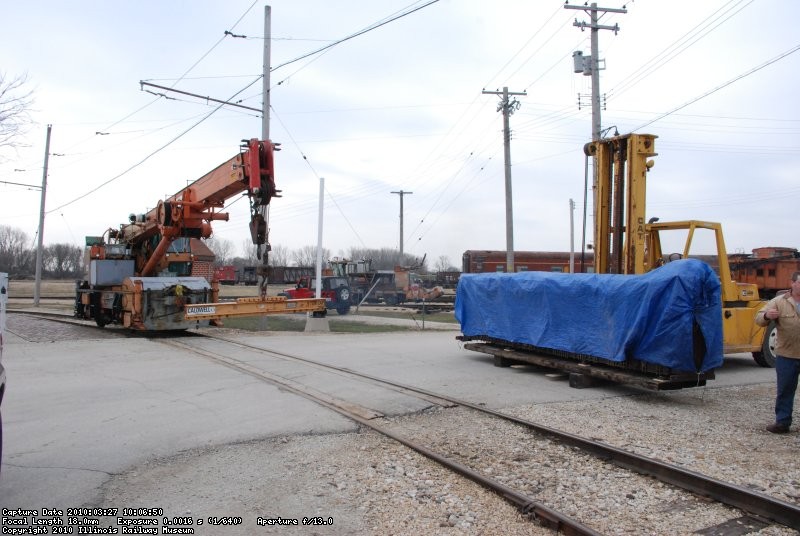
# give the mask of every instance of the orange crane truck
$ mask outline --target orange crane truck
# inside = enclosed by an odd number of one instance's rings
[[[76,292],[75,317],[95,320],[98,326],[117,324],[136,330],[181,330],[205,324],[219,324],[223,318],[237,316],[255,316],[267,314],[311,312],[318,316],[325,314],[325,299],[308,299],[290,300],[285,297],[266,297],[266,276],[262,280],[259,296],[242,298],[229,302],[219,302],[218,282],[190,276],[191,255],[169,254],[181,240],[209,238],[212,234],[211,221],[229,220],[228,213],[220,211],[228,199],[245,193],[249,198],[251,215],[250,228],[252,240],[257,248],[257,255],[266,269],[269,248],[268,239],[267,209],[272,197],[280,197],[274,181],[274,152],[277,146],[268,140],[249,139],[244,141],[238,154],[170,197],[157,203],[156,207],[145,214],[129,216],[129,223],[120,225],[119,229],[109,229],[100,237],[87,237],[88,269],[87,279],[78,282]]]

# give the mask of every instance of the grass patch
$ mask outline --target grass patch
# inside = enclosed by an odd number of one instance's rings
[[[457,323],[453,312],[443,312],[429,313],[423,316],[420,312],[396,311],[370,311],[372,310],[363,312],[364,316],[369,316],[415,320],[421,324],[423,317],[426,322],[429,322]]]
[[[249,331],[263,331],[262,326],[266,324],[266,331],[275,332],[304,332],[307,317],[300,315],[296,317],[278,315],[276,316],[267,316],[263,323],[261,317],[251,317],[229,318],[224,321],[224,327]],[[414,328],[392,325],[377,325],[351,321],[339,320],[329,317],[330,332],[349,333],[373,333],[407,331]]]

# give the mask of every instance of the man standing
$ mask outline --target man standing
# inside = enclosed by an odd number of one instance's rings
[[[792,422],[793,404],[800,374],[800,270],[792,274],[790,291],[776,297],[769,301],[756,315],[755,322],[761,326],[767,326],[772,321],[776,321],[777,331],[776,358],[775,364],[777,383],[777,390],[775,408],[775,422],[767,426],[766,430],[772,433],[787,433]]]

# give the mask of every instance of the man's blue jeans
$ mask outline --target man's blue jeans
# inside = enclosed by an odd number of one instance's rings
[[[800,359],[795,359],[776,356],[776,361],[775,365],[777,381],[777,393],[775,407],[776,419],[776,423],[782,424],[788,426],[792,424],[793,403],[800,373]]]

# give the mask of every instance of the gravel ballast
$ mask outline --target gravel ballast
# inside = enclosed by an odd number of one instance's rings
[[[364,431],[354,434],[283,437],[186,452],[174,457],[153,461],[111,479],[100,502],[105,506],[156,504],[172,515],[216,516],[242,516],[243,525],[226,528],[226,534],[551,534],[523,517],[500,497],[378,434]],[[774,386],[761,384],[739,387],[698,389],[511,408],[505,411],[531,421],[592,438],[797,503],[800,492],[800,479],[795,461],[800,438],[796,432],[777,436],[763,431],[772,414]],[[612,469],[609,477],[598,478],[597,460],[576,461],[570,448],[562,460],[529,434],[462,408],[432,410],[389,420],[388,426],[467,461],[510,486],[524,488],[534,499],[581,519],[587,511],[595,529],[608,534],[682,534],[708,528],[743,513],[689,496],[675,489],[619,469]],[[258,517],[300,518],[314,516],[333,519],[333,525],[311,527],[266,527],[255,524]],[[195,495],[191,490],[209,479],[217,482],[218,493]],[[797,534],[786,527],[768,526],[753,534]],[[537,452],[550,452],[544,459],[537,458]],[[609,479],[621,482],[621,486],[611,486]]]

